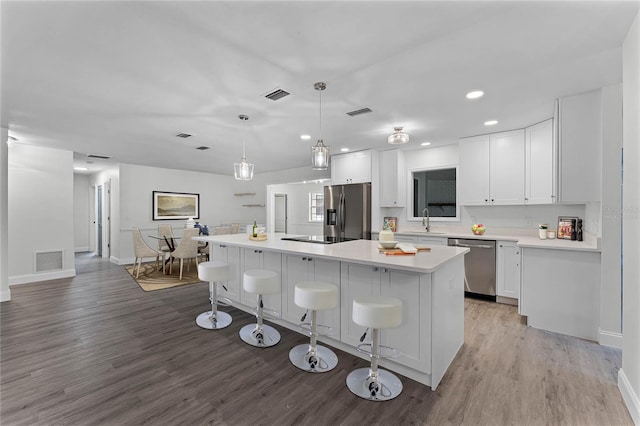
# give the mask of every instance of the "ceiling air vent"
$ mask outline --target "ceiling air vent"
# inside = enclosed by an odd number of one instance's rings
[[[366,107],[364,108],[348,112],[346,114],[353,117],[354,116],[355,116],[368,113],[373,112],[370,108]]]
[[[191,134],[185,133],[180,133],[175,136],[182,138],[187,138],[192,136]]]
[[[203,151],[206,150],[210,149],[210,147],[205,146],[202,146],[198,147],[195,149]]]
[[[109,159],[112,157],[99,155],[92,154],[88,154],[87,157],[90,158],[105,159]]]
[[[280,88],[278,88],[265,95],[265,97],[271,100],[275,101],[280,99],[289,95],[290,93]]]

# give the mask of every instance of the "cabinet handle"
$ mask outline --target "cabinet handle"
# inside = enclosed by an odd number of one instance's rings
[[[373,271],[377,271],[380,269],[377,267],[373,267]]]
[[[387,271],[387,268],[383,268],[380,270],[384,273],[388,272]]]
[[[314,259],[310,258],[307,258],[307,261],[311,261]]]
[[[305,261],[308,259],[305,257],[303,257],[302,260]]]
[[[504,246],[501,244],[498,246],[501,248]]]
[[[488,201],[488,199],[483,200],[485,201],[486,204]]]
[[[494,199],[491,199],[491,202],[494,203]]]

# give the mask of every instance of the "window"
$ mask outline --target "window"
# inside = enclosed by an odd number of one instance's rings
[[[323,192],[310,192],[309,195],[309,222],[322,222],[324,217],[324,196]]]
[[[457,171],[456,167],[445,168],[411,171],[413,196],[412,217],[408,219],[421,220],[425,208],[428,209],[430,218],[445,221],[452,221],[459,220],[459,209],[457,203],[456,179]]]

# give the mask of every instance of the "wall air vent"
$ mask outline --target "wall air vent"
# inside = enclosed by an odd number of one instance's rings
[[[63,270],[63,253],[62,249],[57,251],[39,252],[35,252],[35,271],[40,272],[58,270]]]
[[[204,146],[200,146],[195,149],[200,150],[202,151],[210,149],[210,147]]]
[[[180,133],[175,136],[182,138],[186,138],[185,139],[192,136],[191,134],[185,133]]]
[[[280,99],[289,95],[290,93],[280,88],[278,88],[266,94],[265,97],[271,100],[275,101]]]
[[[370,108],[366,107],[364,108],[348,112],[346,114],[353,117],[354,116],[355,116],[368,113],[373,112]]]
[[[105,159],[109,159],[112,157],[99,155],[92,154],[88,154],[87,157],[90,158]]]

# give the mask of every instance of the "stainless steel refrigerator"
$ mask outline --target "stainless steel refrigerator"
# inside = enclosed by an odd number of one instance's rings
[[[355,184],[324,186],[324,193],[325,212],[324,225],[324,236],[336,241],[343,241],[351,239],[371,239],[371,183],[363,183],[361,184]]]

